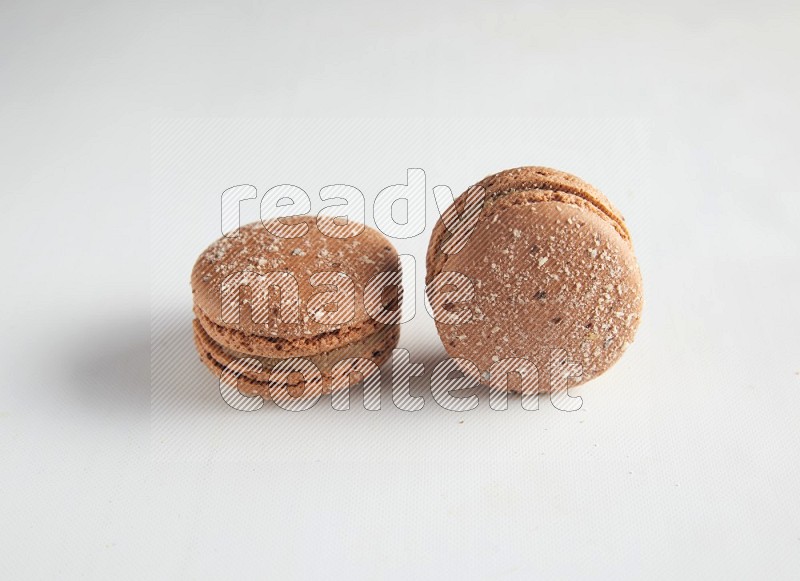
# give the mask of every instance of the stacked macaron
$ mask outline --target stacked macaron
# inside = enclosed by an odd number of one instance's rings
[[[371,280],[382,273],[399,273],[398,254],[386,238],[373,229],[354,223],[337,227],[336,237],[323,234],[314,217],[282,218],[280,223],[255,223],[239,228],[238,235],[223,237],[211,244],[198,258],[192,271],[191,280],[194,303],[194,339],[202,360],[215,375],[221,377],[226,369],[238,369],[237,389],[246,394],[267,394],[275,388],[287,388],[294,397],[309,388],[323,392],[330,391],[333,370],[338,362],[366,359],[378,366],[389,357],[399,338],[399,326],[376,314],[375,305],[381,313],[400,313],[401,291],[375,296],[365,292]],[[285,363],[302,359],[311,362],[320,373],[282,373],[280,383],[270,377],[274,368],[287,369]],[[292,237],[274,234],[278,228],[295,227]]]

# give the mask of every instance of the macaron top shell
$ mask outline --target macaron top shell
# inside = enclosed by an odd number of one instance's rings
[[[305,235],[295,238],[283,238],[272,234],[268,228],[272,223],[253,223],[240,227],[238,236],[220,238],[209,246],[199,257],[193,267],[191,281],[196,314],[210,334],[226,335],[215,339],[243,352],[277,356],[300,355],[305,351],[314,352],[327,346],[319,341],[329,339],[330,347],[370,334],[380,326],[369,314],[364,303],[364,290],[370,280],[379,273],[400,271],[397,252],[382,234],[366,226],[354,224],[339,228],[339,235],[357,233],[353,236],[337,238],[327,236],[320,231],[315,217],[281,218],[281,225],[307,224]],[[258,285],[257,280],[285,281],[289,274],[297,284],[296,311],[282,311],[282,299],[291,299],[289,287]],[[336,308],[327,308],[323,293],[340,308],[353,313],[348,316],[331,317],[323,311],[336,312]],[[232,300],[239,311],[237,316],[228,309]],[[242,294],[232,293],[229,289],[241,284]],[[338,292],[347,293],[352,299],[346,300]],[[345,339],[347,333],[355,335]]]
[[[510,196],[514,203],[519,203],[523,200],[534,201],[553,200],[577,205],[601,215],[610,221],[621,237],[630,241],[630,235],[622,215],[599,190],[576,176],[562,171],[540,166],[529,166],[506,170],[489,176],[472,186],[455,200],[454,204],[445,211],[445,219],[448,213],[463,214],[467,201],[466,193],[479,188],[484,191],[484,200],[481,212],[482,217],[491,216],[494,204]],[[427,282],[441,270],[447,255],[441,251],[442,245],[452,234],[447,228],[444,220],[439,219],[433,229],[427,256]]]

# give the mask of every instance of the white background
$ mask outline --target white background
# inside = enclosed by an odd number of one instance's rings
[[[0,160],[4,190],[1,217],[6,272],[0,298],[2,321],[0,416],[0,560],[4,577],[191,578],[529,578],[535,576],[621,578],[796,578],[800,573],[800,307],[800,190],[797,183],[799,9],[795,6],[716,3],[602,5],[423,3],[392,7],[363,3],[102,5],[89,3],[4,3],[0,9]],[[264,189],[284,181],[305,187],[313,199],[323,184],[345,182],[370,195],[403,179],[408,166],[426,169],[429,188],[444,183],[457,192],[488,173],[522,164],[552,165],[575,173],[600,187],[627,215],[645,279],[646,311],[637,341],[613,371],[577,390],[585,407],[569,415],[544,402],[537,412],[476,410],[462,414],[441,411],[428,395],[424,410],[407,415],[396,410],[334,412],[321,406],[301,415],[269,408],[247,415],[223,406],[212,379],[186,348],[191,316],[188,276],[193,258],[218,235],[219,193],[240,182]],[[192,357],[175,382],[176,398],[168,408],[151,399],[151,310],[154,332],[168,331],[170,348]],[[430,319],[420,313],[402,342],[421,359],[441,357]],[[425,239],[396,244],[422,261]]]

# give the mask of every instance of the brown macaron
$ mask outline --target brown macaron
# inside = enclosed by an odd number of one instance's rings
[[[557,387],[549,384],[553,361],[567,361],[580,366],[580,376],[570,378],[567,386],[581,384],[605,372],[616,362],[634,338],[643,305],[641,277],[628,230],[621,215],[597,189],[571,174],[543,167],[521,167],[489,176],[461,194],[434,227],[428,250],[426,284],[438,331],[450,356],[470,360],[476,367],[464,365],[465,372],[478,370],[482,381],[489,383],[493,364],[498,371],[506,358],[525,358],[536,366],[540,391]],[[447,284],[436,283],[458,274],[471,285],[471,295],[462,287],[460,296],[470,300],[454,301]],[[454,227],[454,218],[474,226],[474,230]],[[452,323],[446,315],[459,309],[462,320]],[[510,381],[511,389],[521,384]]]
[[[326,393],[331,390],[333,373],[344,372],[338,363],[347,360],[349,368],[366,377],[389,358],[399,339],[399,317],[402,299],[400,280],[400,263],[396,250],[382,234],[361,224],[339,225],[331,218],[293,217],[242,226],[237,236],[223,237],[211,244],[197,259],[191,277],[194,306],[194,339],[201,359],[217,377],[238,378],[238,389],[245,394],[273,395],[276,388],[287,389],[292,397],[308,393]],[[290,361],[302,363],[291,370],[318,369],[304,377],[299,373],[282,373],[280,382],[271,376],[274,369],[288,370]],[[375,365],[357,365],[355,358],[365,359]]]

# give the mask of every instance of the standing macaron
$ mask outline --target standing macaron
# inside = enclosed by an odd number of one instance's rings
[[[460,322],[454,324],[437,317],[437,328],[449,355],[471,361],[485,383],[490,380],[492,367],[509,358],[523,358],[535,363],[542,391],[555,386],[548,385],[548,369],[554,353],[580,366],[580,375],[570,380],[572,385],[583,383],[605,372],[618,360],[635,335],[643,304],[641,278],[628,229],[621,215],[597,189],[571,174],[543,167],[521,167],[489,176],[462,194],[434,227],[427,255],[427,283],[434,312],[446,313],[455,309],[434,281],[455,272],[471,283],[471,295],[459,308],[470,309]],[[452,231],[453,218],[460,218],[475,229]]]
[[[219,238],[199,256],[192,271],[191,280],[194,304],[194,338],[201,360],[218,377],[237,361],[247,359],[247,364],[235,368],[241,393],[264,395],[277,388],[286,388],[294,398],[310,386],[316,392],[330,392],[334,371],[340,371],[340,380],[354,370],[367,377],[389,358],[399,339],[399,325],[392,322],[400,313],[402,294],[399,286],[380,284],[400,277],[398,253],[382,234],[361,224],[338,225],[328,219],[327,228],[322,228],[322,218],[296,217],[263,223],[259,222],[241,227],[237,236]],[[304,377],[299,373],[285,373],[288,360],[306,363],[297,368],[313,371]],[[281,381],[275,382],[274,369],[282,369]]]

